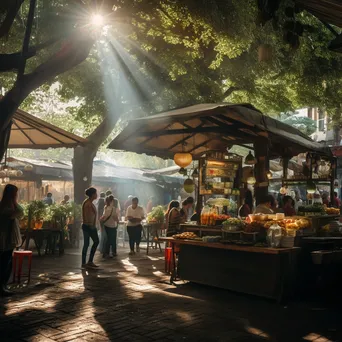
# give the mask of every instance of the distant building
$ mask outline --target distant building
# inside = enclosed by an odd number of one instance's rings
[[[316,122],[316,131],[310,137],[315,141],[323,143],[331,147],[333,153],[337,158],[337,183],[336,190],[339,189],[340,198],[342,198],[342,130],[340,127],[336,132],[329,124],[329,119],[328,114],[326,111],[315,108],[309,107],[296,110],[294,115],[298,117],[308,117]]]
[[[329,124],[329,120],[327,112],[318,108],[307,107],[305,108],[299,109],[295,111],[295,116],[300,117],[308,117],[316,122],[316,131],[310,136],[314,141],[321,142],[329,146],[338,146],[342,145],[342,139],[341,141],[342,132],[341,128],[337,133],[336,142],[334,142],[334,131]]]

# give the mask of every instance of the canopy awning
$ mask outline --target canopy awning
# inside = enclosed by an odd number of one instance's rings
[[[238,104],[221,103],[217,104],[201,104],[174,110],[156,115],[138,119],[131,120],[121,133],[110,143],[109,148],[119,150],[123,150],[152,155],[156,155],[162,158],[172,158],[175,153],[184,151],[192,154],[195,160],[199,158],[208,151],[216,151],[225,152],[227,148],[233,145],[242,145],[254,143],[259,141],[268,145],[271,158],[282,156],[291,157],[308,151],[331,157],[332,155],[330,149],[321,144],[314,141],[293,127],[264,115],[250,104]]]
[[[74,134],[68,132],[42,120],[19,109],[18,108],[12,120],[13,122],[11,129],[11,133],[8,148],[21,148],[36,149],[59,148],[65,147],[70,148],[84,144],[86,140]]]

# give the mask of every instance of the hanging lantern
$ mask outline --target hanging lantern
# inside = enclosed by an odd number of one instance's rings
[[[185,176],[187,175],[187,170],[186,169],[182,167],[178,172],[182,175]]]
[[[257,162],[256,158],[252,155],[251,151],[248,152],[250,153],[246,156],[245,160],[245,164],[248,165],[255,165]]]
[[[6,176],[6,172],[3,170],[1,170],[0,173],[0,178],[5,178]]]
[[[24,170],[27,171],[32,171],[33,170],[33,166],[29,164],[27,164],[26,166],[25,164]]]
[[[195,185],[192,179],[189,178],[185,180],[184,184],[184,188],[185,192],[189,193],[189,194],[193,192],[195,188]]]
[[[272,179],[273,176],[271,171],[268,171],[266,174],[266,175],[268,179]]]
[[[21,170],[17,170],[16,172],[16,176],[19,177],[23,176],[23,172]]]
[[[174,156],[174,162],[179,166],[182,168],[184,168],[191,164],[192,160],[192,156],[190,153],[186,153],[185,152],[181,153],[176,153]]]
[[[198,178],[199,174],[198,170],[199,169],[195,168],[192,174],[193,179],[194,178]]]
[[[4,183],[7,183],[11,180],[7,177],[5,178],[4,179]]]
[[[256,183],[256,179],[253,175],[252,177],[248,177],[247,180],[247,184],[252,185],[254,185]]]
[[[310,181],[308,181],[307,184],[307,192],[310,194],[312,194],[316,192],[316,186],[314,182]]]

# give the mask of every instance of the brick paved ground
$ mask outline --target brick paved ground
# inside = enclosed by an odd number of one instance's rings
[[[163,273],[163,260],[155,250],[149,257],[143,254],[129,258],[126,251],[120,250],[120,256],[115,260],[102,262],[97,255],[102,270],[96,271],[82,272],[80,268],[80,251],[70,250],[62,257],[46,256],[39,258],[34,256],[33,269],[33,281],[29,287],[18,289],[18,294],[10,299],[0,299],[0,341],[47,341],[184,341],[306,341],[339,341],[342,313],[337,309],[329,309],[302,302],[290,303],[287,308],[260,298],[234,294],[226,291],[185,283],[177,288],[168,284],[168,278]]]

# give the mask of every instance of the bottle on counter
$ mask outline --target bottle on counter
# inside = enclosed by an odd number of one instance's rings
[[[209,224],[210,208],[210,207],[206,205],[207,206],[204,206],[201,212],[201,214],[200,221],[201,225],[207,225]]]

